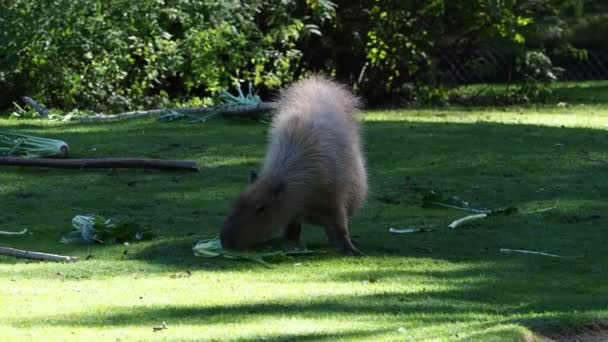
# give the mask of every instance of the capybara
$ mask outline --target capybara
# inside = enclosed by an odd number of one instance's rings
[[[240,195],[221,230],[220,237],[223,248],[238,250],[246,249],[282,233],[287,240],[298,242],[302,223],[323,226],[330,241],[347,255],[363,255],[352,243],[348,227],[348,220],[355,210],[363,205],[368,187],[365,161],[362,151],[358,115],[359,100],[343,86],[325,77],[313,76],[295,83],[283,91],[279,97],[277,113],[274,117],[269,135],[269,143],[262,171],[258,175],[252,170],[249,185]]]

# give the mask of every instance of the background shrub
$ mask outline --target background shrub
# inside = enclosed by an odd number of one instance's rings
[[[598,55],[587,51],[605,46],[601,33],[608,29],[605,19],[608,7],[604,1],[562,0],[541,1],[449,0],[334,0],[224,0],[140,0],[0,0],[0,109],[9,107],[22,95],[29,95],[50,106],[67,110],[78,108],[99,111],[114,111],[181,104],[210,104],[219,92],[240,84],[251,83],[265,96],[307,72],[324,72],[352,85],[371,105],[398,102],[446,104],[448,89],[454,85],[481,82],[499,82],[518,83],[524,98],[543,97],[548,75],[555,74],[553,59],[564,65],[566,77],[572,77],[578,61],[596,61]],[[539,73],[529,66],[535,63],[545,65]]]

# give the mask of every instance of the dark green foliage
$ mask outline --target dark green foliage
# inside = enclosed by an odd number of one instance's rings
[[[244,79],[267,88],[276,88],[292,78],[302,54],[295,46],[297,42],[319,33],[317,24],[331,18],[333,9],[321,6],[314,1],[299,9],[293,2],[276,0],[240,1],[181,1],[67,0],[41,1],[13,0],[5,4],[0,15],[0,87],[11,91],[0,98],[0,106],[6,106],[16,95],[27,93],[50,105],[69,108],[76,107],[99,110],[116,110],[163,104],[173,97],[186,96],[212,97],[231,86],[235,82]]]
[[[523,78],[522,82],[512,91],[507,94],[509,96],[512,103],[527,103],[533,101],[545,101],[551,96],[552,92],[551,83],[558,81],[558,76],[563,70],[562,68],[554,67],[551,60],[544,53],[537,51],[530,51],[525,53],[523,57],[519,61],[518,70]]]
[[[388,100],[429,105],[444,105],[450,102],[447,89],[459,83],[468,83],[467,75],[474,74],[484,82],[523,82],[505,103],[543,100],[548,96],[545,77],[551,69],[551,59],[557,57],[571,62],[590,58],[585,48],[603,46],[607,6],[600,1],[564,0],[545,1],[447,0],[365,0],[357,1],[335,0],[170,1],[82,0],[3,0],[0,15],[0,102],[0,108],[11,107],[20,95],[30,95],[52,108],[109,111],[180,105],[206,105],[216,101],[219,94],[235,85],[253,84],[266,99],[285,84],[311,71],[320,71],[352,85],[368,104],[385,104]],[[539,73],[526,67],[530,51],[550,57],[549,66]],[[476,55],[474,51],[496,51],[500,56]],[[453,68],[459,68],[459,79],[453,80]]]

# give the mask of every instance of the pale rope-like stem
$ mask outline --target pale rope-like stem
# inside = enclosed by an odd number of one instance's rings
[[[390,234],[391,233],[401,234],[410,233],[414,233],[420,231],[420,230],[416,228],[402,229],[398,229],[391,227],[389,229]]]
[[[561,256],[553,254],[541,252],[532,251],[524,250],[512,249],[502,248],[501,247],[500,252],[505,253],[516,253],[529,254],[546,256],[553,257],[563,258],[563,256]]]
[[[19,232],[5,231],[0,231],[0,235],[23,235],[27,233],[27,229],[25,229]]]
[[[462,224],[472,220],[482,219],[487,217],[489,215],[486,213],[479,213],[481,214],[477,214],[464,217],[453,222],[448,226],[451,228],[455,228]],[[546,208],[533,211],[525,212],[521,212],[521,214],[532,214],[541,213],[555,209],[555,207],[549,207],[551,208]]]
[[[464,223],[474,220],[486,218],[488,216],[485,212],[481,214],[477,214],[464,217],[453,222],[449,224],[448,228],[455,228]]]
[[[74,262],[80,260],[76,257],[70,256],[65,256],[53,254],[16,249],[8,247],[0,247],[0,255],[10,256],[20,258],[24,258],[31,259],[48,261],[69,262]]]
[[[399,229],[391,227],[389,229],[389,233],[402,234],[413,233],[428,232],[432,231],[432,229],[422,228],[413,228]]]

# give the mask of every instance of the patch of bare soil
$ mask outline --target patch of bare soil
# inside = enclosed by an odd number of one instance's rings
[[[537,335],[537,341],[542,342],[608,342],[608,322],[603,322],[601,323],[596,323],[574,328],[565,328],[554,331],[543,332]]]

